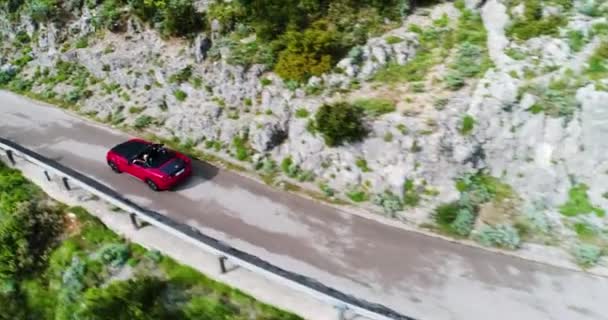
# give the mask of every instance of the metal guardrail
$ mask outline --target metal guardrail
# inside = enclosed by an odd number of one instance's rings
[[[72,181],[92,194],[154,226],[193,244],[206,251],[218,256],[223,270],[223,263],[227,258],[233,263],[248,270],[274,280],[295,290],[304,292],[321,301],[327,302],[342,310],[347,310],[368,318],[376,320],[385,320],[389,319],[402,320],[414,320],[413,318],[403,315],[392,309],[380,304],[370,302],[353,296],[323,284],[316,280],[281,268],[253,255],[235,248],[203,233],[199,230],[184,224],[179,223],[157,212],[141,207],[109,187],[77,171],[45,157],[16,143],[0,137],[0,148],[5,151],[10,162],[15,163],[15,153],[19,155],[28,161],[37,165],[44,169],[48,179],[48,170],[62,177],[64,185],[69,189],[68,180]]]

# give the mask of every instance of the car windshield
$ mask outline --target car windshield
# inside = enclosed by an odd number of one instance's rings
[[[167,162],[168,161],[175,157],[174,153],[168,150],[163,148],[163,151],[157,150],[150,150],[149,155],[148,162],[148,166],[153,168],[157,168],[161,166]]]

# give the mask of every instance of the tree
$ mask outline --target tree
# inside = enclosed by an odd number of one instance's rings
[[[57,209],[37,202],[28,201],[18,203],[13,210],[5,211],[0,211],[0,279],[8,279],[17,278],[30,272],[32,268],[39,267],[45,260],[50,248],[54,245],[57,238],[63,228],[63,217]]]
[[[205,297],[195,297],[186,305],[184,313],[188,320],[227,320],[232,319],[232,316],[238,314],[238,310],[234,310],[227,305],[217,301],[215,301]]]
[[[187,36],[196,33],[202,29],[203,25],[202,13],[198,12],[194,6],[192,0],[168,0],[164,9],[163,16],[163,32],[169,35],[176,36]]]
[[[303,81],[314,75],[320,75],[330,70],[334,63],[334,56],[339,56],[340,48],[336,45],[338,37],[336,31],[330,24],[325,21],[318,21],[310,28],[302,32],[298,32],[294,31],[286,33],[282,40],[286,44],[286,48],[280,52],[275,70],[281,77],[288,80]]]
[[[166,319],[171,316],[171,312],[167,309],[163,303],[163,295],[167,287],[167,283],[159,278],[145,276],[125,281],[117,281],[104,288],[90,288],[85,294],[79,310],[76,313],[76,319],[97,320],[131,320]]]
[[[340,102],[333,105],[324,105],[319,109],[315,115],[315,129],[322,134],[326,144],[329,146],[337,146],[347,142],[354,142],[359,141],[367,135],[368,131],[363,122],[364,111],[360,108],[356,107],[344,102]]]

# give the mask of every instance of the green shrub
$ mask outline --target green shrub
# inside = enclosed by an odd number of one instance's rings
[[[190,36],[200,31],[203,27],[203,14],[197,11],[192,0],[166,0],[166,4],[163,9],[162,18],[163,18],[162,25],[162,30],[164,34],[174,36]]]
[[[593,238],[598,232],[597,227],[594,226],[586,222],[578,222],[574,224],[574,229],[577,235],[580,239],[586,239]]]
[[[246,148],[247,139],[239,136],[235,136],[233,139],[233,145],[235,148],[235,157],[240,161],[245,161],[249,159],[249,151],[247,147]]]
[[[298,108],[300,109],[297,109],[295,114],[296,118],[307,118],[309,115],[309,111],[307,109],[303,108]]]
[[[543,212],[544,208],[545,207],[533,206],[528,208],[524,213],[527,220],[534,229],[534,230],[539,231],[542,233],[547,233],[550,231],[551,227],[547,218]]]
[[[520,40],[526,40],[544,35],[557,36],[560,28],[568,22],[562,15],[555,15],[547,17],[543,17],[542,12],[542,4],[540,0],[530,0],[524,2],[525,8],[523,17],[514,19],[513,23],[507,28],[507,35],[514,37]]]
[[[587,44],[587,40],[584,34],[580,31],[570,30],[567,34],[569,46],[574,52],[578,52]]]
[[[443,98],[439,98],[435,100],[433,105],[435,109],[440,110],[444,110],[447,105],[448,105],[449,101],[449,99]]]
[[[578,244],[573,248],[573,253],[575,260],[578,264],[584,268],[588,268],[592,267],[598,263],[600,258],[602,254],[602,250],[598,246],[591,244]]]
[[[145,111],[145,107],[137,107],[133,106],[129,108],[128,111],[131,114],[136,114],[141,113],[144,109]]]
[[[272,84],[272,80],[267,78],[262,78],[260,82],[262,86],[268,86]]]
[[[263,175],[269,176],[274,175],[277,168],[277,166],[276,162],[272,159],[268,157],[266,157],[259,161],[256,165],[256,170],[261,170]]]
[[[465,237],[470,234],[474,226],[475,220],[476,215],[470,209],[466,208],[460,208],[458,211],[455,219],[450,226],[453,231],[458,235]]]
[[[335,52],[339,50],[336,46],[337,40],[337,36],[336,31],[331,29],[326,23],[318,23],[312,28],[307,29],[302,32],[294,31],[289,31],[284,35],[283,40],[286,44],[286,48],[279,53],[277,62],[273,70],[285,80],[306,81],[309,77],[320,75],[330,70],[335,62],[334,58]]]
[[[608,77],[608,41],[603,41],[594,52],[592,56],[588,59],[588,66],[585,72],[590,78],[595,79],[599,79]]]
[[[441,226],[448,227],[453,223],[456,218],[457,214],[458,214],[459,206],[458,202],[449,203],[440,205],[436,208],[434,212],[433,217],[436,223]]]
[[[465,85],[465,78],[460,73],[453,71],[449,71],[444,80],[446,83],[447,87],[451,90],[457,90],[461,88]]]
[[[388,44],[395,44],[403,42],[403,39],[397,36],[394,36],[392,35],[385,38],[385,39]]]
[[[475,119],[471,116],[467,115],[463,117],[459,131],[462,135],[467,135],[471,133],[474,128],[475,123]]]
[[[403,204],[400,198],[396,195],[389,191],[384,192],[376,195],[371,201],[376,205],[382,207],[385,213],[390,216],[394,216],[396,212],[403,211]]]
[[[181,84],[181,83],[188,82],[192,76],[192,66],[187,66],[169,77],[169,82]]]
[[[291,156],[287,156],[289,157],[284,158],[281,163],[281,170],[285,173],[287,173],[288,172],[290,167],[294,164]]]
[[[21,93],[30,91],[32,87],[33,83],[34,82],[30,80],[26,80],[19,78],[15,78],[8,84],[10,89],[10,90]]]
[[[20,199],[25,195],[29,186],[25,185],[21,178],[11,173],[7,175],[3,173],[1,178],[10,180],[0,182],[0,192],[3,196],[1,202],[2,207],[0,213],[0,280],[25,276],[37,268],[41,267],[51,249],[56,243],[63,227],[63,217],[56,208],[44,205],[35,198],[31,201],[24,202]],[[11,185],[20,189],[3,189]]]
[[[520,247],[521,241],[518,231],[514,227],[510,225],[500,224],[496,226],[491,226],[487,225],[483,226],[475,235],[475,240],[485,246],[492,247],[496,247],[514,250]]]
[[[42,23],[58,17],[58,11],[60,7],[59,3],[55,0],[30,0],[29,3],[29,14],[32,19],[37,22]]]
[[[315,130],[321,133],[327,146],[337,146],[347,142],[357,142],[364,138],[368,132],[363,122],[363,110],[359,108],[343,102],[330,105],[324,105],[319,108],[315,115]]]
[[[14,79],[17,73],[14,69],[8,69],[4,71],[0,71],[0,86],[6,85],[7,84]]]
[[[466,174],[456,180],[456,187],[462,194],[466,195],[469,201],[474,205],[481,204],[493,200],[502,201],[506,199],[513,198],[514,194],[512,189],[509,185],[502,183],[499,179],[478,171],[477,173],[472,173]]]
[[[356,166],[363,172],[368,172],[371,170],[368,168],[367,161],[363,158],[357,158],[355,162]]]
[[[114,243],[105,245],[98,250],[93,256],[95,259],[99,259],[101,261],[105,264],[111,266],[115,268],[123,266],[127,261],[129,259],[130,255],[129,247],[125,244],[121,243]]]
[[[77,48],[84,48],[88,47],[89,43],[88,42],[88,37],[85,36],[80,38],[76,41],[75,46]]]
[[[297,180],[300,182],[310,182],[314,181],[315,177],[315,175],[313,171],[307,170],[299,170],[299,167],[298,169]]]
[[[15,40],[17,43],[16,47],[27,44],[31,42],[31,39],[27,32],[23,30],[19,30],[15,35]]]
[[[420,200],[421,200],[418,191],[415,186],[414,181],[410,179],[406,179],[404,183],[403,190],[403,201],[405,205],[412,207],[414,207],[419,204]]]
[[[525,60],[527,57],[527,55],[522,51],[518,49],[514,48],[509,48],[505,50],[505,52],[506,54],[513,59],[518,61]]]
[[[134,123],[134,128],[138,129],[139,130],[149,127],[150,125],[154,123],[154,118],[150,116],[146,115],[142,115],[142,116],[137,117]]]
[[[173,92],[173,93],[175,97],[178,101],[182,101],[186,100],[187,96],[187,94],[183,91],[179,89],[178,89]]]
[[[353,102],[353,105],[362,109],[369,115],[375,117],[388,113],[394,112],[396,108],[395,103],[390,100],[378,98],[369,98],[367,99],[360,99]]]
[[[580,85],[572,79],[553,80],[547,88],[539,85],[535,85],[523,88],[522,91],[527,91],[537,97],[537,101],[533,107],[528,110],[531,112],[539,113],[542,112],[547,115],[553,117],[564,117],[568,119],[572,117],[575,111],[579,108],[579,104],[576,98],[576,92]]]
[[[359,187],[355,187],[350,190],[346,193],[347,197],[354,202],[364,202],[368,200],[369,198],[367,193]]]
[[[119,30],[121,26],[121,21],[123,18],[123,14],[121,10],[121,0],[105,0],[102,4],[98,14],[96,18],[95,23],[98,27],[105,28],[109,30],[114,32]]]
[[[323,193],[326,197],[333,197],[335,194],[335,190],[334,190],[326,184],[321,184],[319,187]]]
[[[75,89],[68,92],[65,97],[65,101],[72,104],[77,102],[81,99],[83,94],[81,90],[79,89]]]
[[[598,217],[602,217],[605,215],[605,211],[602,208],[596,207],[591,203],[587,194],[588,188],[585,184],[578,184],[571,187],[568,193],[569,197],[566,203],[565,203],[559,207],[560,213],[566,216],[575,216],[580,214],[584,214],[595,213]]]
[[[389,131],[387,131],[384,136],[383,139],[384,141],[388,143],[388,142],[392,142],[394,137],[393,133]]]
[[[602,11],[600,7],[602,3],[601,1],[591,0],[587,0],[579,7],[578,11],[581,13],[591,17],[599,17],[602,15]],[[603,10],[606,12],[606,9]]]

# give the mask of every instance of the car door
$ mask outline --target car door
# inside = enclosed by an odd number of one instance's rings
[[[147,176],[147,172],[148,168],[146,166],[143,162],[135,162],[130,165],[130,174],[137,178],[144,181]]]

